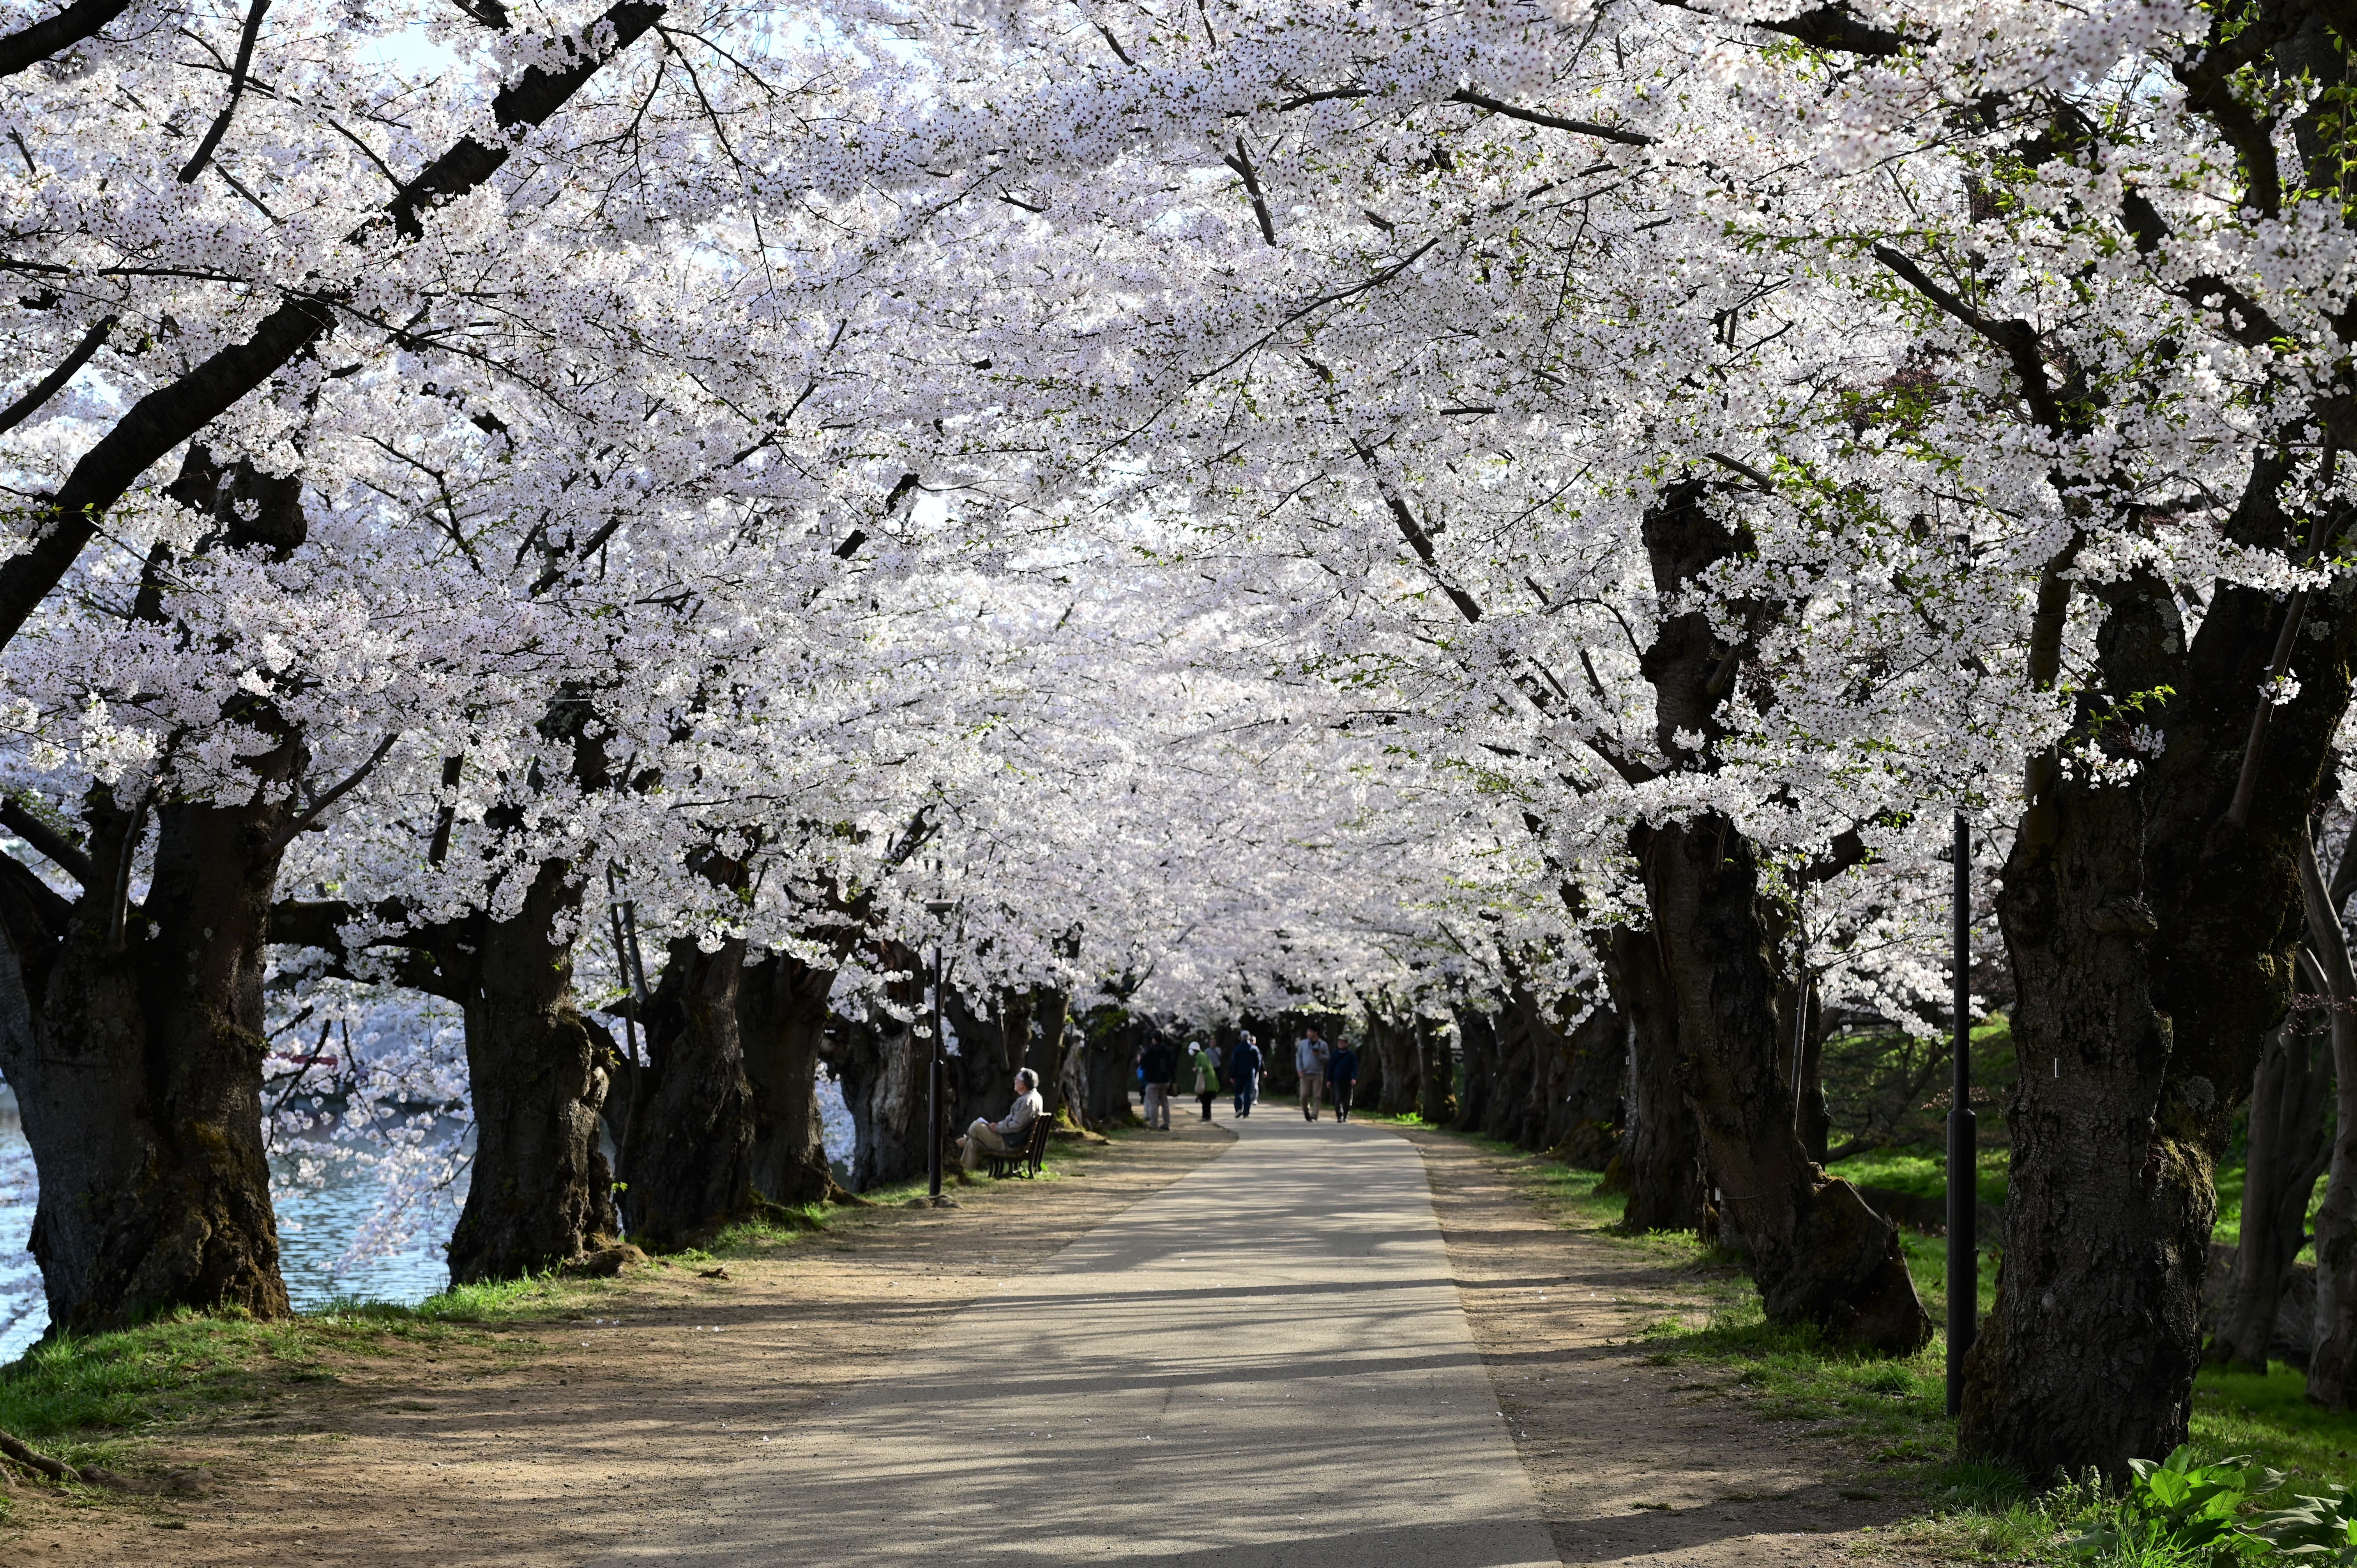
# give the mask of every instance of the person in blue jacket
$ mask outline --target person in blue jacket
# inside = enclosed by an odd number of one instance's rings
[[[1262,1054],[1250,1032],[1240,1032],[1237,1043],[1231,1050],[1228,1065],[1235,1113],[1240,1118],[1248,1117],[1257,1096],[1257,1080],[1263,1061]]]
[[[1348,1037],[1338,1037],[1328,1069],[1328,1081],[1336,1112],[1336,1121],[1348,1122],[1359,1067],[1359,1054]]]

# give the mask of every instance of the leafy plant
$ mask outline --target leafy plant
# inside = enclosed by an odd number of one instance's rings
[[[2252,1534],[2271,1543],[2281,1560],[2316,1568],[2357,1568],[2357,1514],[2352,1514],[2349,1492],[2335,1487],[2323,1497],[2296,1496],[2294,1507],[2257,1514],[2249,1526]]]
[[[2287,1477],[2275,1470],[2254,1467],[2247,1456],[2236,1455],[2200,1465],[2190,1445],[2181,1445],[2164,1461],[2130,1460],[2133,1478],[2115,1508],[2104,1512],[2069,1545],[2082,1558],[2109,1560],[2148,1557],[2158,1548],[2197,1562],[2243,1554],[2254,1540],[2242,1527],[2241,1513],[2250,1498],[2277,1489]]]

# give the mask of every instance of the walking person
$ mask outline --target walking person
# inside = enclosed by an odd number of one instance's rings
[[[1201,1120],[1207,1123],[1212,1122],[1212,1102],[1221,1086],[1215,1053],[1198,1043],[1189,1042],[1189,1048],[1194,1091],[1201,1108]]]
[[[1348,1122],[1359,1067],[1358,1054],[1348,1036],[1338,1036],[1328,1068],[1328,1078],[1338,1122]]]
[[[1171,1046],[1158,1035],[1149,1040],[1141,1054],[1141,1070],[1145,1084],[1144,1096],[1146,1124],[1151,1130],[1170,1131],[1169,1098],[1172,1081],[1176,1074],[1175,1054]]]
[[[1229,1079],[1233,1096],[1234,1110],[1238,1119],[1248,1118],[1257,1096],[1257,1082],[1263,1061],[1262,1054],[1251,1032],[1240,1031],[1238,1043],[1232,1048],[1229,1058]]]
[[[1315,1122],[1331,1052],[1317,1025],[1310,1025],[1304,1037],[1297,1042],[1296,1065],[1300,1082],[1300,1103],[1306,1120]]]

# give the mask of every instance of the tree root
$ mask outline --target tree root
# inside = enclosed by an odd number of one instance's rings
[[[648,1255],[635,1245],[624,1241],[588,1251],[563,1264],[560,1271],[567,1274],[597,1277],[613,1277],[620,1274],[625,1266],[648,1262]]]
[[[129,1477],[106,1468],[90,1465],[77,1466],[37,1451],[12,1434],[0,1430],[0,1454],[25,1469],[55,1482],[80,1484],[128,1493],[199,1495],[211,1476],[203,1468],[177,1470],[153,1479]],[[0,1483],[5,1483],[6,1472],[0,1469]]]

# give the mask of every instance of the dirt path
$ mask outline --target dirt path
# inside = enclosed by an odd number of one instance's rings
[[[726,1539],[714,1488],[758,1444],[810,1439],[852,1390],[914,1350],[944,1320],[1228,1149],[1227,1133],[1184,1122],[1174,1138],[1135,1136],[1075,1163],[1073,1179],[963,1188],[957,1210],[882,1210],[759,1258],[729,1260],[725,1281],[677,1265],[587,1289],[579,1316],[478,1332],[395,1355],[340,1356],[256,1406],[221,1409],[151,1435],[139,1445],[154,1467],[206,1465],[219,1479],[204,1498],[73,1500],[35,1487],[17,1489],[0,1564],[124,1564],[253,1568],[322,1563],[553,1568],[662,1549],[694,1561]],[[1451,1137],[1405,1131],[1422,1154],[1458,1294],[1555,1547],[1566,1563],[1781,1564],[1850,1562],[1861,1530],[1900,1511],[1836,1445],[1803,1426],[1761,1421],[1731,1391],[1650,1362],[1630,1337],[1640,1325],[1691,1305],[1678,1277],[1643,1256],[1550,1223],[1514,1184],[1507,1163]]]
[[[694,1266],[650,1270],[601,1292],[583,1317],[490,1331],[416,1358],[350,1358],[330,1366],[335,1381],[300,1386],[254,1416],[234,1412],[155,1437],[158,1463],[206,1466],[218,1478],[210,1497],[71,1503],[31,1486],[18,1488],[0,1564],[277,1568],[325,1563],[567,1568],[634,1540],[692,1542],[704,1534],[705,1485],[746,1444],[806,1420],[923,1337],[937,1322],[1226,1149],[1229,1134],[1195,1122],[1170,1138],[1136,1136],[1074,1162],[1071,1178],[961,1187],[956,1210],[880,1210],[759,1259],[727,1261],[728,1280],[704,1280]]]
[[[1674,1275],[1640,1254],[1549,1223],[1509,1178],[1507,1162],[1448,1135],[1399,1128],[1423,1153],[1458,1292],[1556,1546],[1566,1564],[1641,1563],[1650,1567],[1852,1563],[1863,1529],[1886,1524],[1901,1510],[1901,1499],[1856,1496],[1886,1487],[1835,1444],[1795,1423],[1762,1421],[1723,1387],[1699,1382],[1691,1373],[1654,1365],[1631,1337],[1642,1324],[1693,1306]]]

